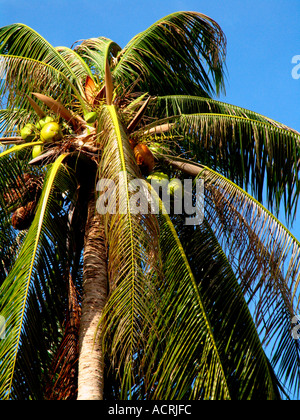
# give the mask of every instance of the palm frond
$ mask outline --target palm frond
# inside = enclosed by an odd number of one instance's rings
[[[109,63],[107,59],[105,66],[105,81],[106,97],[106,101],[107,105],[112,105],[113,93],[113,87],[114,89],[113,83],[112,76]]]
[[[272,343],[273,349],[272,353],[274,365],[278,363],[280,375],[287,375],[283,379],[291,384],[295,391],[299,390],[300,372],[300,350],[299,343],[291,337],[291,321],[294,315],[299,312],[300,252],[300,244],[292,234],[267,210],[247,193],[232,182],[204,166],[198,175],[205,180],[206,192],[205,206],[208,221],[226,254],[233,269],[250,304],[254,303],[254,318],[257,329],[265,345]]]
[[[150,374],[148,380],[150,384],[148,389],[154,388],[153,399],[162,399],[200,398],[209,399],[231,399],[230,388],[224,369],[215,337],[214,330],[203,302],[203,296],[197,284],[181,242],[177,234],[174,226],[167,214],[160,214],[158,218],[160,223],[160,245],[162,254],[164,281],[159,284],[159,291],[161,295],[159,312],[156,319],[158,335],[154,335],[149,342],[150,348],[157,343],[157,349],[151,348],[153,358],[148,363]],[[153,364],[156,368],[153,374]]]
[[[83,40],[81,44],[77,45],[74,49],[76,53],[82,57],[88,65],[94,74],[102,81],[104,80],[106,62],[108,61],[113,68],[114,63],[118,53],[121,49],[121,47],[110,39],[103,37],[98,38],[92,38]]]
[[[186,150],[190,150],[197,161],[214,168],[241,186],[250,186],[252,192],[258,200],[262,201],[263,189],[266,185],[268,196],[268,204],[270,208],[279,211],[280,205],[284,199],[286,215],[293,219],[296,211],[300,188],[299,181],[300,143],[300,135],[291,130],[287,129],[272,121],[253,119],[246,116],[215,114],[199,114],[181,115],[180,121],[185,139],[182,143]]]
[[[73,71],[76,76],[76,78],[80,80],[82,85],[85,80],[87,75],[91,77],[93,77],[92,73],[90,68],[80,55],[76,53],[77,52],[69,48],[62,46],[54,48],[61,54],[61,55],[68,64],[69,66]]]
[[[287,217],[291,219],[295,216],[300,188],[299,179],[300,133],[274,120],[249,110],[207,98],[178,95],[157,98],[157,101],[152,101],[152,109],[149,115],[154,115],[158,112],[165,114],[170,120],[178,122],[178,142],[182,148],[176,151],[186,152],[187,156],[192,156],[193,160],[210,167],[216,170],[232,180],[242,187],[250,188],[258,201],[262,201],[263,190],[267,187],[269,208],[278,212],[282,201],[284,202]]]
[[[34,220],[21,249],[14,265],[0,289],[0,311],[7,321],[7,338],[0,343],[1,366],[0,395],[1,399],[8,399],[13,390],[12,385],[18,352],[21,342],[21,337],[22,329],[27,318],[27,304],[31,291],[33,277],[37,274],[37,262],[42,258],[47,259],[47,249],[46,242],[54,237],[57,239],[58,232],[51,231],[51,220],[48,209],[51,198],[51,192],[58,173],[61,169],[61,165],[66,155],[61,155],[48,172],[42,194]]]
[[[186,95],[170,95],[166,96],[159,96],[153,104],[159,107],[164,106],[164,111],[168,116],[186,114],[198,114],[202,113],[206,114],[210,113],[215,114],[229,115],[243,117],[251,120],[260,121],[264,123],[269,123],[276,127],[283,128],[296,133],[299,134],[298,132],[282,124],[267,117],[250,110],[234,105],[209,98]]]
[[[33,111],[32,106],[27,97],[30,93],[35,91],[49,95],[65,103],[69,103],[73,102],[73,93],[79,101],[82,102],[81,95],[75,86],[68,80],[64,74],[48,64],[37,61],[30,58],[26,58],[10,55],[0,55],[0,79],[3,79],[0,88],[0,92],[5,98],[6,108],[15,111],[19,109],[20,114],[23,115],[25,110],[27,111],[27,120],[33,122],[37,120],[37,116]],[[25,120],[20,117],[19,126]],[[64,85],[64,89],[60,88]]]
[[[152,317],[148,304],[150,295],[152,302],[156,302],[156,293],[155,286],[151,281],[159,269],[158,256],[158,229],[155,217],[150,214],[136,214],[132,213],[131,200],[134,192],[130,188],[130,182],[140,177],[138,169],[128,139],[119,120],[115,106],[104,107],[101,124],[103,128],[105,141],[102,159],[99,166],[99,178],[104,184],[102,191],[106,191],[104,187],[111,187],[111,181],[116,189],[110,190],[111,196],[116,198],[117,207],[106,213],[105,209],[101,209],[101,195],[98,201],[98,211],[104,213],[104,223],[106,234],[108,250],[108,273],[111,293],[106,307],[104,319],[105,325],[103,342],[107,352],[110,356],[112,365],[122,374],[122,396],[127,398],[135,382],[134,368],[137,364],[136,356],[144,345],[147,336],[146,331],[152,328]],[[106,199],[102,197],[102,205]]]
[[[76,74],[69,64],[69,62],[65,60],[61,54],[38,33],[26,25],[17,23],[0,28],[0,54],[2,55],[13,56],[30,59],[45,64],[54,68],[64,75],[64,77],[72,83],[79,89],[81,89],[80,80],[77,80],[77,76]]]
[[[190,93],[192,91],[203,96],[224,89],[224,59],[226,47],[225,37],[221,29],[216,22],[204,15],[194,12],[177,12],[165,17],[154,24],[149,28],[132,39],[118,56],[116,66],[113,72],[115,79],[125,81],[130,84],[140,79],[139,85],[141,89],[152,94]]]
[[[275,399],[280,398],[278,387],[278,381],[266,356],[240,284],[236,275],[228,259],[210,226],[205,218],[203,223],[195,227],[188,228],[176,223],[176,228],[202,295],[206,310],[214,327],[214,333],[230,389],[231,396],[233,400],[252,399]]]

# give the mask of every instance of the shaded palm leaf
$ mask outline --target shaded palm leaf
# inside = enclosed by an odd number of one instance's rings
[[[153,398],[171,398],[216,399],[220,398],[241,399],[257,398],[262,399],[270,399],[279,398],[276,378],[265,356],[250,313],[236,278],[227,259],[207,222],[197,228],[193,227],[187,230],[182,228],[175,219],[176,232],[167,216],[160,216],[160,226],[162,231],[161,242],[165,272],[165,284],[161,283],[162,301],[161,312],[158,317],[162,339],[157,341],[157,349],[148,363],[155,372],[154,377],[152,370],[149,388],[153,390]],[[181,258],[176,253],[179,247]],[[185,270],[191,273],[186,277]],[[178,231],[180,238],[176,236]],[[201,299],[202,305],[198,305]],[[170,318],[165,316],[171,314]]]
[[[273,358],[274,364],[278,364],[281,374],[287,375],[283,380],[290,380],[295,390],[299,389],[300,372],[299,367],[299,343],[291,337],[291,319],[299,311],[300,249],[300,244],[286,228],[267,210],[247,193],[231,181],[208,168],[199,165],[199,176],[205,180],[206,194],[205,206],[208,221],[218,240],[222,246],[248,300],[255,303],[254,310],[254,318],[256,326],[264,343],[273,345]]]
[[[272,400],[280,398],[278,381],[265,354],[258,334],[237,276],[234,272],[230,263],[206,219],[202,225],[188,229],[177,228],[191,267],[197,280],[198,286],[201,291],[206,311],[214,328],[214,335],[217,343],[225,373],[230,387],[231,398],[235,400],[250,399]],[[194,396],[200,391],[191,387]]]
[[[158,349],[161,345],[160,340],[164,341],[164,351],[159,355],[154,351],[154,358],[149,364],[152,368],[152,363],[159,363],[155,372],[151,371],[151,385],[155,387],[154,398],[179,399],[184,397],[198,376],[199,386],[204,399],[230,399],[230,390],[221,361],[211,324],[204,307],[202,297],[182,246],[175,229],[168,215],[159,215],[161,232],[160,243],[163,263],[164,283],[161,283],[159,289],[161,293],[161,306],[156,320],[160,334],[158,338]],[[199,352],[198,364],[194,362],[197,351]]]

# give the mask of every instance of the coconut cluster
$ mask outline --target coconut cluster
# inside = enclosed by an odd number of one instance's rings
[[[53,143],[59,141],[62,137],[62,131],[60,125],[50,116],[46,116],[38,121],[36,125],[29,123],[24,126],[20,131],[21,136],[25,142],[32,142],[36,140],[42,141],[44,143]],[[44,146],[39,144],[33,147],[32,153],[32,157],[35,158],[41,154],[44,150]]]
[[[11,208],[12,215],[11,219],[11,223],[14,229],[20,230],[24,230],[29,228],[34,218],[37,205],[41,193],[42,185],[42,178],[25,172],[22,177],[18,177],[13,188],[10,188],[9,192],[5,193],[3,197],[7,206]]]
[[[173,178],[170,180],[167,174],[163,172],[159,171],[155,172],[154,172],[147,177],[147,180],[154,184],[157,182],[163,188],[167,190],[169,195],[173,196],[175,198],[181,198],[183,194],[183,189],[181,181],[177,178]]]
[[[168,190],[168,194],[176,198],[182,197],[183,191],[182,185],[181,181],[177,178],[173,178],[170,180],[168,175],[161,171],[157,171],[153,172],[155,165],[155,156],[163,154],[163,150],[160,143],[152,143],[149,147],[145,144],[141,143],[136,144],[133,140],[129,140],[134,153],[136,161],[141,170],[142,174],[147,176],[147,180],[153,183],[157,182],[164,188]]]

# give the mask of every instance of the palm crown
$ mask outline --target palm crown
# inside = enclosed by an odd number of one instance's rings
[[[214,100],[213,96],[224,90],[225,36],[216,22],[200,13],[178,12],[165,17],[131,40],[124,49],[105,37],[86,39],[71,48],[54,47],[26,25],[14,24],[0,29],[0,71],[2,106],[0,117],[3,149],[0,155],[0,180],[1,266],[0,313],[5,321],[5,337],[0,342],[0,398],[47,398],[116,398],[274,399],[299,389],[299,342],[291,336],[291,322],[299,307],[298,293],[300,244],[274,216],[284,201],[287,217],[294,219],[299,193],[299,133],[257,113]],[[188,215],[164,212],[164,203],[155,195],[160,212],[131,212],[130,203],[134,193],[130,188],[131,180],[144,179],[155,167],[171,178],[201,180],[204,184],[204,217],[201,224],[185,226]],[[113,181],[116,212],[98,212],[100,180]],[[60,128],[46,138],[42,133],[46,115]],[[264,190],[267,194],[266,208],[261,203]],[[85,391],[88,382],[96,389]],[[273,353],[267,358],[265,350],[271,348]]]

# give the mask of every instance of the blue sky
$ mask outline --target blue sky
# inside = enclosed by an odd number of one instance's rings
[[[180,10],[195,10],[208,15],[219,23],[227,37],[227,66],[228,70],[227,95],[222,100],[253,110],[283,123],[300,131],[300,95],[300,80],[292,79],[292,58],[296,55],[300,55],[300,0],[294,0],[166,0],[88,0],[43,0],[0,0],[0,26],[18,22],[28,24],[55,46],[61,45],[70,46],[77,40],[90,37],[105,36],[112,39],[124,47],[131,38],[165,15]],[[294,227],[293,231],[300,240],[300,224],[298,220]]]
[[[196,10],[208,15],[218,22],[226,34],[228,43],[227,65],[228,69],[228,77],[226,101],[254,110],[300,130],[299,108],[300,102],[299,96],[300,80],[294,80],[291,76],[292,66],[292,57],[300,54],[300,0],[167,0],[88,0],[43,0],[0,0],[0,26],[18,22],[24,23],[32,27],[54,45],[71,46],[74,41],[88,37],[105,36],[112,39],[123,47],[134,35],[143,30],[162,17],[172,12],[180,10]]]

